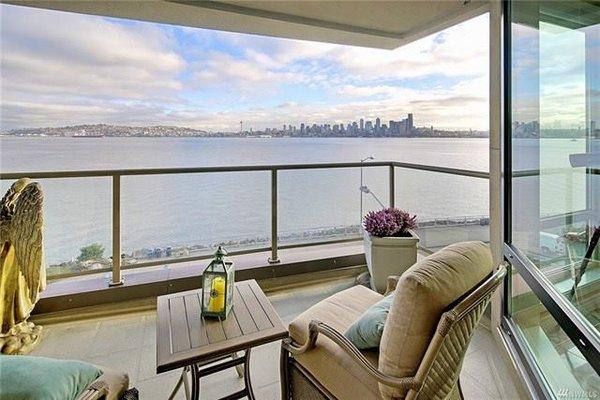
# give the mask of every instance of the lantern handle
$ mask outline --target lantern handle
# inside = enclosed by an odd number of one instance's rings
[[[217,260],[222,260],[224,256],[228,255],[227,251],[220,246],[218,246],[218,248],[215,253],[213,257]]]

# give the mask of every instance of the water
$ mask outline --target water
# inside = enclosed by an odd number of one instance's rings
[[[249,139],[213,138],[21,138],[5,137],[0,139],[0,167],[4,172],[25,171],[147,168],[309,163],[354,162],[370,155],[381,161],[398,161],[485,171],[488,167],[488,139],[430,138],[319,138]],[[175,246],[270,236],[270,172],[265,172],[224,173],[122,177],[122,250],[127,253],[143,248]],[[80,248],[94,242],[102,243],[110,254],[111,232],[111,178],[40,179],[45,192],[46,256],[49,265],[77,257]],[[332,170],[280,171],[279,176],[279,229],[282,235],[329,227],[340,227],[359,224],[360,214],[360,168]],[[487,180],[428,172],[396,169],[396,205],[418,215],[423,219],[456,216],[489,214]],[[385,205],[388,201],[388,167],[364,169],[364,181]],[[363,211],[380,208],[373,198],[365,197]],[[1,188],[3,193],[10,182],[3,181]]]

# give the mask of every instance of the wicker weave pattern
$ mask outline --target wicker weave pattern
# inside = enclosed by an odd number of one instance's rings
[[[98,379],[93,382],[78,396],[76,400],[96,400],[103,399],[106,397],[109,388],[107,383],[99,379]]]
[[[330,400],[334,397],[326,393],[323,389],[318,387],[314,382],[312,382],[308,376],[309,374],[305,371],[300,370],[300,367],[296,363],[292,361],[289,371],[291,398],[295,400]]]
[[[440,322],[432,343],[434,348],[432,352],[433,361],[423,381],[421,389],[415,397],[420,400],[446,400],[456,397],[459,376],[467,349],[479,321],[484,311],[491,299],[490,293],[474,305],[471,310],[461,316],[457,315],[454,310],[444,314]]]

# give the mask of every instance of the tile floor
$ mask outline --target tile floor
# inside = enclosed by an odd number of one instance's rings
[[[143,400],[167,399],[181,372],[177,371],[157,375],[155,371],[155,329],[156,315],[153,311],[120,316],[49,325],[45,326],[45,338],[32,355],[77,359],[129,372],[132,387],[137,387]],[[481,326],[476,333],[468,350],[461,377],[464,392],[466,399],[484,400],[489,399],[521,399],[507,367],[503,362],[490,332]],[[284,322],[288,323],[301,312],[325,297],[351,286],[353,281],[347,278],[318,284],[268,293],[269,297]],[[257,400],[272,400],[280,398],[278,362],[279,344],[273,343],[253,349],[251,375]],[[238,379],[235,369],[231,369],[202,379],[201,399],[219,398],[242,388],[242,380]],[[183,390],[175,398],[184,400]]]

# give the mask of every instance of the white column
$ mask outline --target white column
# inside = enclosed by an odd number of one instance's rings
[[[490,4],[489,29],[490,51],[489,68],[489,119],[489,167],[490,177],[489,181],[490,243],[494,264],[498,265],[502,260],[503,233],[502,188],[502,142],[503,116],[502,85],[503,79],[502,68],[502,5],[500,0],[492,0]],[[491,315],[492,331],[500,324],[501,312],[501,289],[493,297]]]

